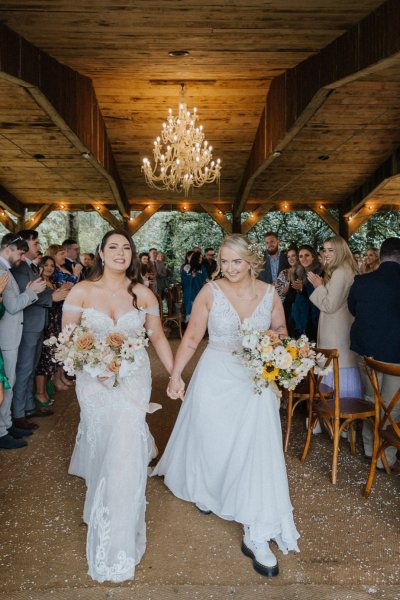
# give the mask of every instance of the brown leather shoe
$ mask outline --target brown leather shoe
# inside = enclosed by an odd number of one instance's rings
[[[36,418],[42,417],[46,417],[50,416],[54,414],[54,412],[48,408],[44,407],[37,406],[35,410],[32,412],[26,415],[26,416],[29,420],[31,417]]]
[[[27,430],[34,430],[39,428],[39,425],[33,422],[28,420],[28,419],[24,417],[22,418],[17,418],[13,419],[13,422],[16,427],[20,429]]]

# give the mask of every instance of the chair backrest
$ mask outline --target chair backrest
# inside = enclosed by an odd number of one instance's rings
[[[159,312],[161,319],[162,319],[164,315],[163,302],[163,301],[160,295],[156,294],[157,300],[158,300],[159,308]]]
[[[324,364],[320,368],[324,371],[321,373],[315,373],[312,368],[309,373],[312,384],[310,388],[310,395],[313,390],[313,396],[317,401],[321,402],[331,418],[340,415],[340,393],[339,370],[339,354],[337,349],[326,349],[316,348],[315,351],[318,354],[322,354],[325,358]],[[327,370],[329,370],[333,369],[333,390],[328,388],[324,389],[322,382]],[[332,413],[331,405],[328,401],[328,399],[332,398],[332,393],[334,400],[334,410]]]
[[[387,406],[381,396],[380,386],[377,374],[379,373],[398,377],[400,382],[400,366],[390,365],[376,360],[370,357],[364,357],[367,373],[372,385],[374,392],[376,413],[375,416],[379,423],[379,428],[382,430],[388,426],[392,427],[398,437],[400,438],[400,426],[394,419],[392,415],[393,411],[400,400],[400,386],[394,394],[393,397]]]

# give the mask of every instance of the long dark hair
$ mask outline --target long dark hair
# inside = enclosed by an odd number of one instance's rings
[[[104,267],[100,255],[100,251],[103,251],[108,239],[113,235],[119,235],[124,237],[129,243],[131,249],[132,255],[131,263],[126,270],[126,276],[129,278],[130,282],[127,289],[128,293],[132,296],[134,308],[138,309],[137,302],[137,297],[132,288],[138,283],[142,283],[142,279],[139,270],[139,263],[136,252],[136,249],[132,239],[126,231],[122,230],[111,230],[104,235],[100,244],[97,248],[93,266],[87,279],[87,281],[96,281],[100,280],[104,272]]]
[[[202,255],[198,252],[193,252],[193,253],[189,261],[190,268],[190,272],[201,272],[202,270]]]
[[[321,274],[323,269],[317,254],[316,250],[310,245],[305,244],[298,247],[298,257],[302,249],[307,250],[313,256],[313,261],[311,265],[306,269],[299,263],[296,268],[292,276],[292,280],[300,279],[304,286],[308,281],[307,276],[307,272],[310,271],[319,275]]]

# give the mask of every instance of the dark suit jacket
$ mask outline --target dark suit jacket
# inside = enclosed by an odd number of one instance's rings
[[[72,275],[73,273],[73,266],[75,263],[76,262],[71,260],[67,257],[66,257],[64,265],[64,268],[70,272]]]
[[[355,319],[350,331],[351,349],[360,355],[371,356],[377,360],[390,363],[400,364],[400,264],[391,261],[381,263],[377,270],[367,274],[356,276],[348,297],[348,307]]]
[[[52,305],[52,297],[53,290],[47,287],[44,291],[38,294],[38,298],[35,302],[24,309],[23,327],[23,331],[32,332],[40,332],[44,330],[47,324],[48,316],[48,310]],[[38,275],[34,273],[26,261],[22,261],[19,265],[11,270],[12,274],[17,282],[18,285],[21,292],[25,291],[27,284],[32,280],[37,279]]]
[[[270,284],[272,283],[271,261],[270,257],[267,252],[265,255],[265,261],[263,270],[259,273],[258,279]],[[289,266],[287,259],[286,254],[281,251],[279,255],[279,260],[278,275],[283,269],[287,269]]]

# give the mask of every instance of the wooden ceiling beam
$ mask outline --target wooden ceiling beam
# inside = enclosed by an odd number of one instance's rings
[[[225,233],[230,234],[232,233],[232,224],[224,215],[221,209],[214,205],[210,204],[200,204],[204,211],[208,213],[215,222],[222,228]]]
[[[126,229],[126,223],[114,216],[108,209],[104,204],[97,203],[93,203],[92,206],[95,211],[106,221],[111,225],[113,229]]]
[[[24,207],[22,203],[11,193],[4,187],[0,184],[0,206],[7,210],[18,217],[22,217],[24,213]]]
[[[372,209],[367,205],[362,206],[359,210],[347,219],[347,228],[349,237],[352,235],[374,215],[381,207],[381,203],[375,202]]]
[[[328,210],[328,209],[321,205],[310,205],[309,208],[314,212],[331,228],[335,235],[339,235],[339,222]]]
[[[57,61],[28,42],[5,25],[0,23],[0,76],[24,88],[51,119],[64,135],[80,152],[83,160],[88,160],[96,170],[104,176],[108,183],[119,210],[123,216],[129,217],[129,207],[126,194],[118,172],[102,115],[91,80]]]
[[[274,204],[262,204],[248,216],[248,218],[242,224],[242,233],[247,234],[265,215],[274,208]]]
[[[36,229],[42,222],[53,210],[55,205],[53,204],[47,204],[42,206],[30,217],[28,219],[24,220],[21,228],[32,229]]]
[[[154,214],[159,210],[160,206],[154,205],[148,206],[134,219],[127,222],[127,228],[130,234],[130,235],[134,235],[151,217]]]
[[[400,20],[400,3],[396,0],[387,0],[383,4],[352,28],[319,52],[275,79],[271,83],[253,145],[245,169],[236,199],[233,205],[233,214],[237,217],[243,210],[255,179],[274,161],[336,88],[371,73],[386,68],[400,55],[400,37],[398,33],[398,24]]]
[[[7,214],[5,211],[0,211],[0,222],[9,232],[14,233],[19,229],[18,224],[11,219]]]

